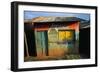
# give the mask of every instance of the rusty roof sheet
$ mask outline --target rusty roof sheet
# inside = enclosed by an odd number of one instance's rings
[[[75,17],[61,17],[49,16],[45,17],[47,16],[44,17],[40,16],[42,17],[37,17],[32,19],[32,22],[63,22],[76,21],[84,21],[86,20],[82,19]]]

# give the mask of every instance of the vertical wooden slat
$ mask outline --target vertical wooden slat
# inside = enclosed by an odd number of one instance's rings
[[[29,56],[28,47],[27,40],[26,33],[24,31],[25,42],[26,48],[26,52],[28,58]]]

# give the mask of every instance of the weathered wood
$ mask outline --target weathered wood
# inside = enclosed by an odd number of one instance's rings
[[[28,47],[27,40],[26,33],[24,32],[25,43],[26,47],[26,52],[28,58],[29,56]]]

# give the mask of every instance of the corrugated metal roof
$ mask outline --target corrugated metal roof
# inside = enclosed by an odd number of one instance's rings
[[[85,28],[91,27],[90,26],[90,21],[83,21],[85,22],[81,22],[80,25],[80,29]]]
[[[76,21],[85,21],[85,20],[75,17],[56,17],[52,16],[49,16],[45,17],[40,17],[34,18],[33,17],[32,22],[63,22]]]

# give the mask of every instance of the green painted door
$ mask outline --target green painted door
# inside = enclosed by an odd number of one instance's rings
[[[37,31],[36,34],[35,38],[36,36],[36,45],[37,53],[42,55],[46,55],[44,56],[48,55],[48,44],[47,31]]]

